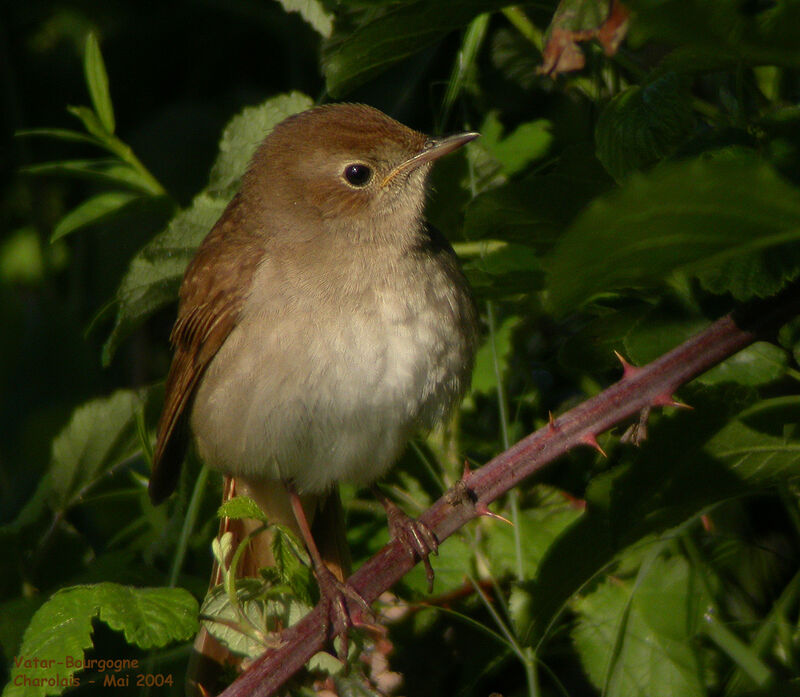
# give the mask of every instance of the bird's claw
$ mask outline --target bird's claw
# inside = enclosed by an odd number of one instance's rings
[[[434,572],[429,559],[430,554],[438,554],[438,541],[429,527],[425,523],[407,516],[398,506],[386,500],[385,504],[390,532],[393,539],[397,539],[412,558],[419,557],[425,566],[429,594],[433,590]]]
[[[387,632],[378,622],[368,603],[358,592],[346,583],[339,580],[330,570],[323,566],[322,569],[317,569],[316,574],[322,600],[325,605],[322,630],[326,638],[340,637],[342,643],[336,653],[341,661],[346,661],[349,647],[348,636],[350,629],[357,627],[365,629],[383,636]]]

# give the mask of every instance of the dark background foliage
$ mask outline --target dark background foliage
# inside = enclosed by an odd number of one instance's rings
[[[309,2],[305,19],[272,1],[59,3],[30,0],[0,6],[0,56],[3,108],[0,117],[0,523],[0,644],[7,678],[37,642],[35,612],[59,590],[89,584],[78,592],[58,594],[37,617],[45,628],[61,617],[84,617],[94,642],[69,648],[75,656],[148,660],[148,671],[176,678],[153,692],[180,694],[192,625],[181,626],[181,604],[205,594],[216,521],[217,480],[192,510],[194,462],[171,503],[155,510],[146,499],[147,454],[159,406],[180,264],[203,235],[236,175],[215,167],[223,129],[242,110],[294,90],[312,101],[364,101],[427,133],[480,129],[484,138],[437,168],[429,216],[456,245],[480,301],[485,337],[471,391],[454,427],[412,446],[385,486],[416,513],[456,479],[466,456],[477,466],[529,431],[620,377],[614,349],[638,364],[651,360],[741,302],[772,295],[800,275],[800,49],[800,2],[630,0],[630,31],[618,54],[607,56],[596,41],[583,45],[584,69],[552,77],[538,72],[547,39],[601,24],[609,3],[570,0],[535,3],[511,6],[489,0],[434,2]],[[406,607],[392,629],[391,669],[403,674],[408,695],[676,695],[794,694],[800,659],[798,616],[800,525],[797,492],[800,330],[797,321],[687,386],[680,395],[695,411],[654,413],[641,449],[619,441],[624,428],[601,439],[607,459],[583,448],[497,505],[516,527],[481,520],[442,546],[433,597],[425,596],[423,574],[416,568],[396,590]],[[84,52],[92,32],[102,50],[119,137],[161,187],[51,243],[67,215],[93,196],[131,190],[111,177],[34,169],[43,163],[98,158],[93,144],[14,133],[35,128],[84,129],[66,106],[92,103],[84,75]],[[385,523],[367,494],[345,488],[350,540],[357,563],[385,542]],[[164,594],[161,610],[146,605],[136,620],[113,616],[129,587],[188,591],[185,596]],[[234,147],[247,147],[246,127],[269,117],[254,109],[230,133]],[[147,297],[129,293],[131,278],[147,286]],[[87,672],[76,694],[95,693]],[[326,39],[318,29],[327,16],[334,29]]]

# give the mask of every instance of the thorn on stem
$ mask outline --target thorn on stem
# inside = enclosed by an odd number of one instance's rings
[[[592,433],[588,433],[580,438],[580,442],[591,447],[599,452],[602,456],[607,458],[607,455],[597,440],[596,436]]]
[[[639,373],[642,369],[631,364],[617,351],[615,349],[614,353],[617,358],[620,362],[622,366],[623,370],[623,375],[622,379],[628,379]]]
[[[682,409],[693,410],[693,407],[689,405],[679,401],[673,397],[670,393],[659,395],[653,399],[653,406],[658,406],[663,407],[667,406]]]
[[[555,419],[552,413],[552,411],[548,411],[548,424],[549,432],[552,433],[556,432],[557,430],[555,423]]]
[[[500,515],[489,510],[485,503],[477,503],[475,506],[476,513],[480,516],[492,518],[507,523],[513,527],[513,523],[506,518]]]

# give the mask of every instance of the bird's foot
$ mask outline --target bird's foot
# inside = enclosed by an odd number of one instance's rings
[[[420,558],[425,567],[429,593],[433,591],[434,572],[429,559],[430,554],[438,554],[438,541],[429,527],[422,522],[409,516],[395,504],[382,496],[382,502],[385,508],[391,537],[398,540],[412,558]]]
[[[341,661],[346,661],[349,647],[348,636],[352,628],[362,628],[382,636],[386,634],[385,628],[381,626],[366,600],[351,586],[339,580],[324,564],[315,570],[322,601],[325,605],[323,625],[322,629],[326,638],[334,639],[339,636],[341,643],[336,653]]]

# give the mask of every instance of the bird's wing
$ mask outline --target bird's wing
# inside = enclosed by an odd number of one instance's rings
[[[204,241],[187,269],[181,288],[178,316],[170,337],[174,348],[174,354],[166,382],[164,407],[159,421],[149,488],[150,498],[155,504],[167,497],[175,488],[189,440],[187,424],[191,401],[203,373],[236,324],[258,263],[264,254],[259,237],[245,232],[240,215],[238,202],[235,198]]]

